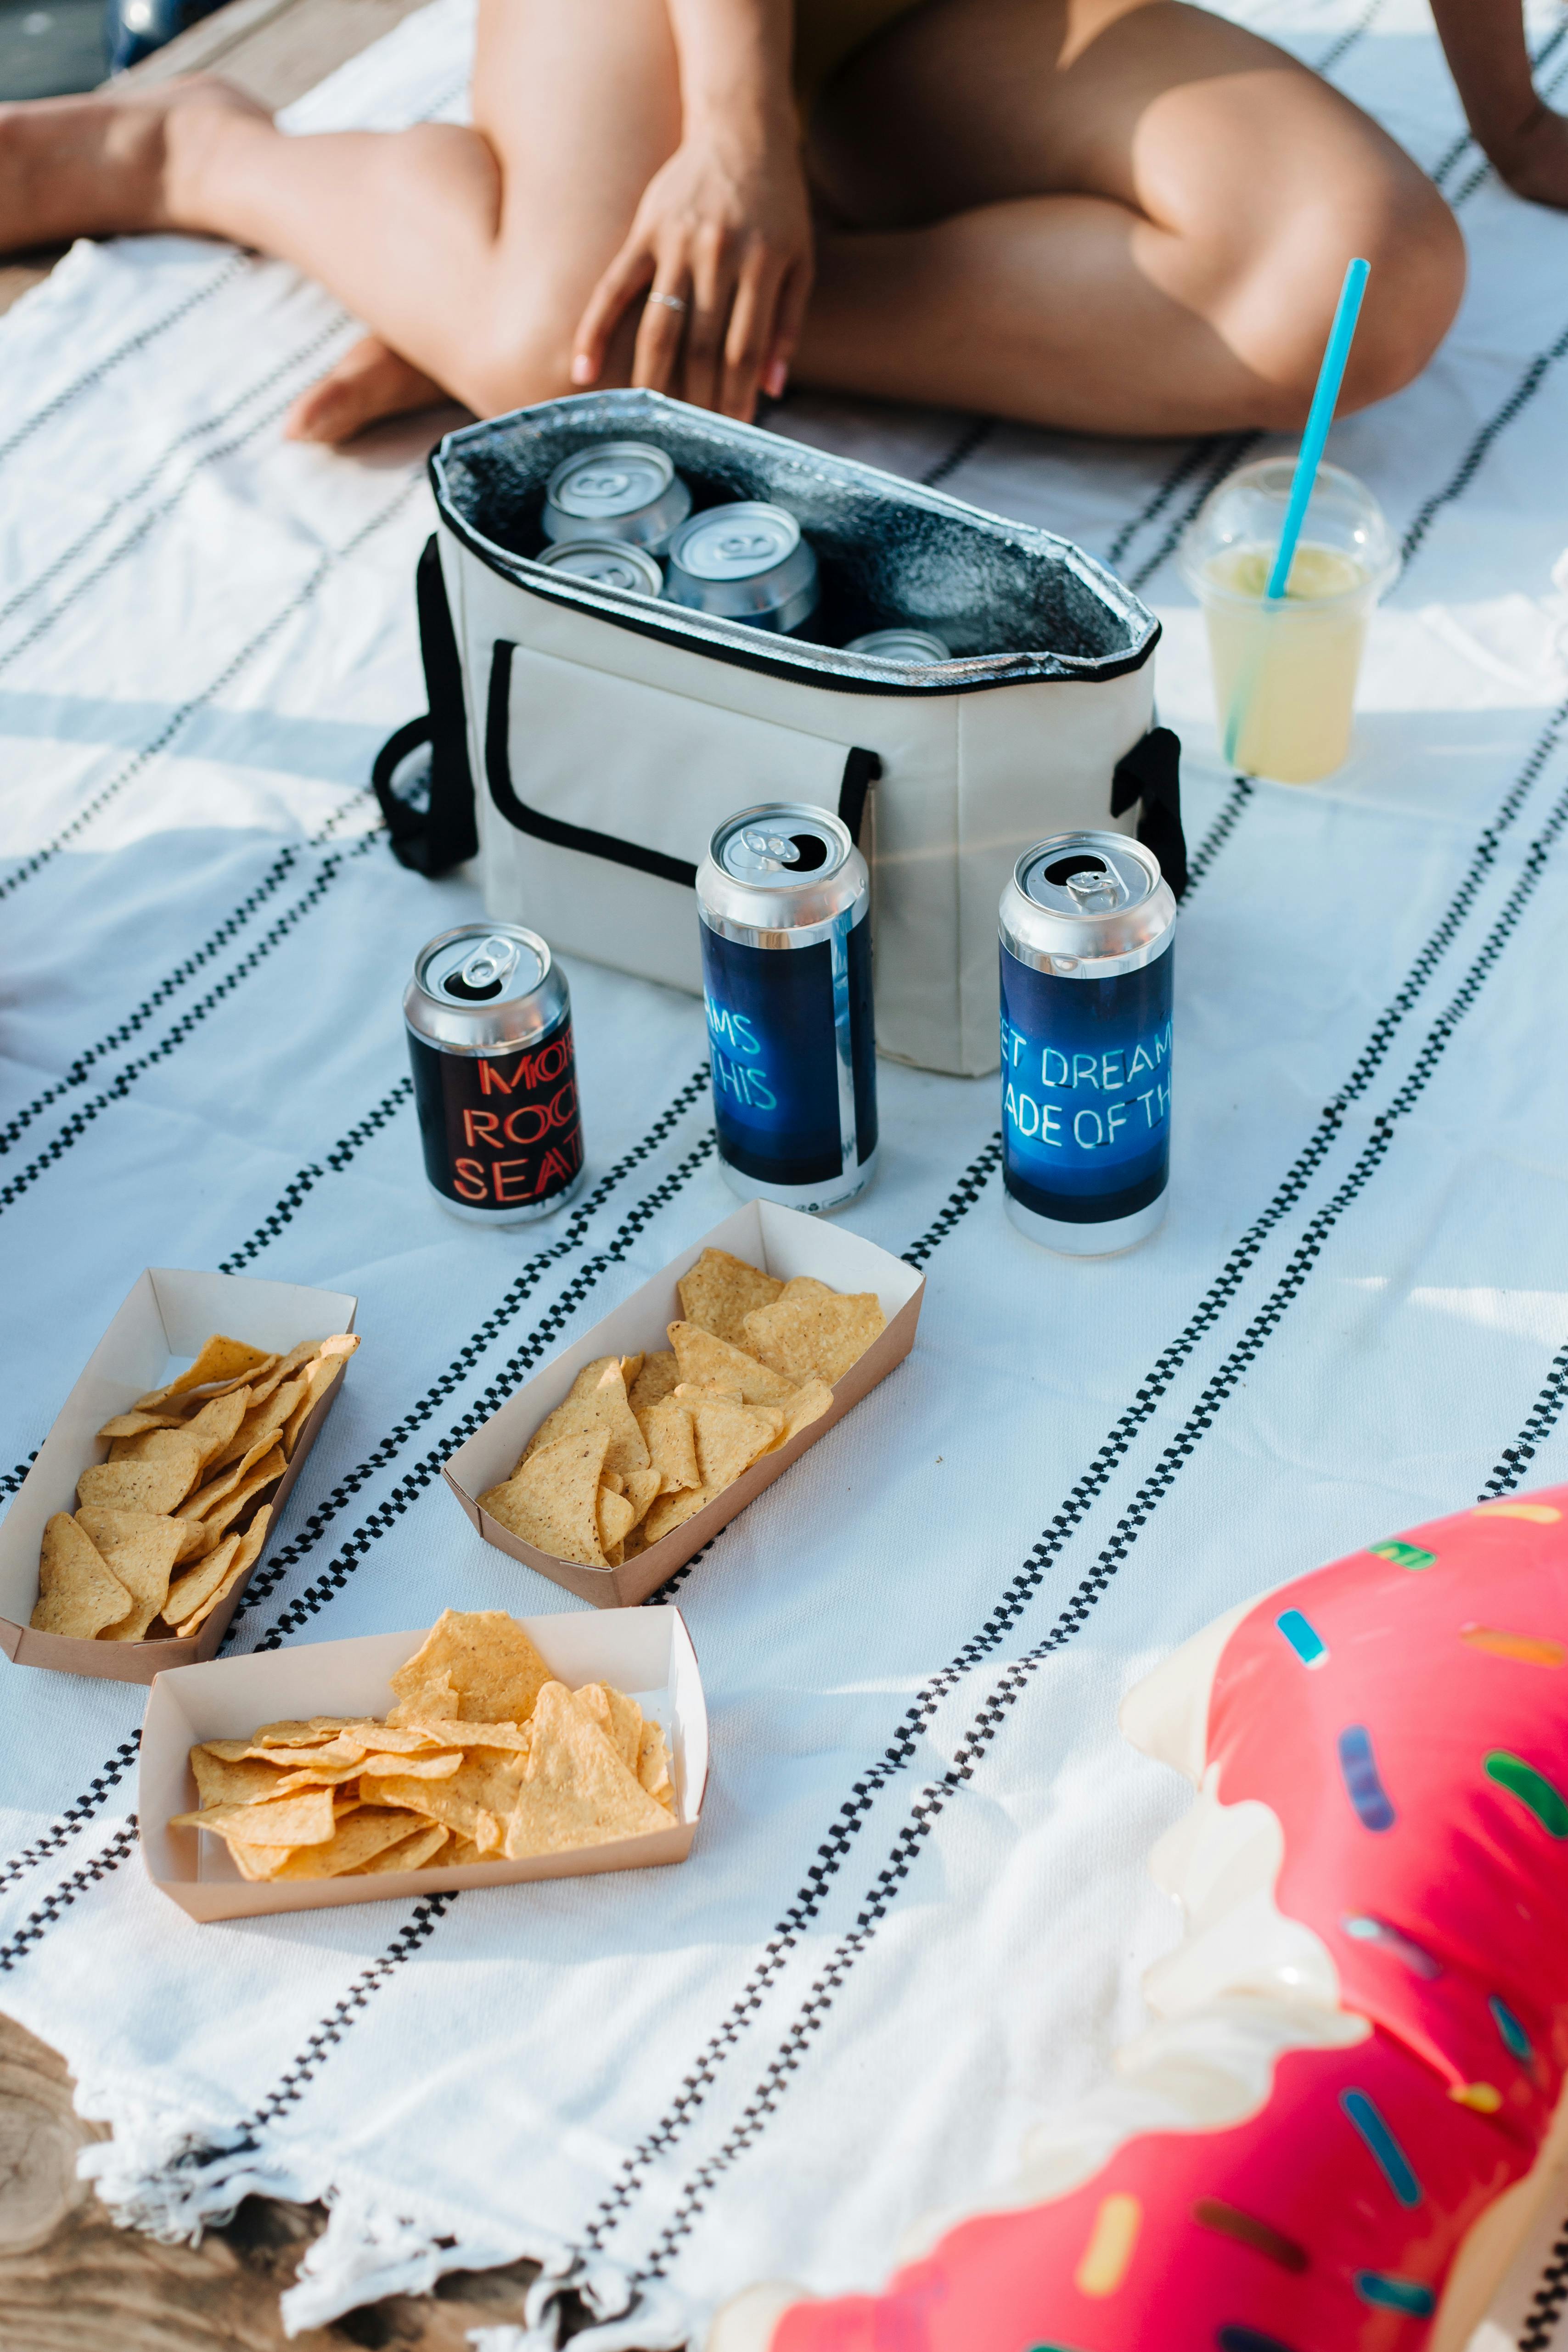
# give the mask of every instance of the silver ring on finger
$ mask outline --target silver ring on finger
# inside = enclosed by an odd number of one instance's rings
[[[684,298],[658,289],[651,289],[646,299],[648,303],[660,305],[682,316],[686,316],[689,306]]]

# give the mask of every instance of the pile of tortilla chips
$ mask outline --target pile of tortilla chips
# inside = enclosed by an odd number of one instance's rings
[[[56,1513],[46,1525],[41,1549],[39,1598],[30,1621],[35,1629],[78,1638],[128,1642],[191,1636],[247,1574],[264,1543],[272,1507],[261,1500],[281,1477],[310,1413],[359,1341],[347,1334],[303,1343],[282,1357],[221,1335],[213,1335],[181,1377],[107,1422],[98,1434],[110,1444],[109,1460],[85,1469],[79,1481],[77,1514]]]
[[[446,1611],[416,1654],[391,1678],[398,1701],[384,1721],[324,1717],[264,1725],[249,1739],[209,1740],[189,1751],[201,1808],[173,1822],[222,1836],[242,1876],[254,1881],[293,1881],[508,1860],[621,1840],[671,1827],[675,1808],[663,1732],[631,1698],[602,1683],[574,1691],[556,1679],[524,1630],[504,1612]]]
[[[876,1294],[844,1295],[806,1276],[784,1283],[721,1251],[708,1248],[678,1285],[685,1318],[667,1327],[671,1349],[642,1356],[600,1359],[583,1369],[567,1398],[536,1430],[511,1477],[479,1496],[480,1506],[517,1537],[556,1558],[595,1568],[618,1567],[695,1515],[764,1454],[781,1447],[832,1406],[832,1388],[885,1328]]]

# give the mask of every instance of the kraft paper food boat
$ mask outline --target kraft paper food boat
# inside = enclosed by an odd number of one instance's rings
[[[679,1611],[671,1607],[605,1615],[562,1614],[518,1619],[552,1668],[574,1688],[600,1678],[623,1690],[664,1727],[677,1808],[669,1828],[618,1842],[509,1861],[272,1884],[244,1881],[220,1839],[166,1824],[199,1801],[187,1750],[201,1739],[246,1737],[266,1722],[320,1714],[384,1716],[396,1703],[389,1677],[423,1644],[427,1629],[367,1636],[184,1666],[158,1674],[151,1691],[142,1733],[138,1804],[140,1844],[152,1883],[200,1923],[369,1901],[403,1900],[437,1892],[614,1872],[679,1863],[689,1853],[700,1813],[708,1772],[708,1724],[695,1653]]]
[[[174,1376],[215,1331],[283,1353],[301,1342],[352,1330],[358,1302],[353,1295],[210,1272],[157,1267],[142,1273],[67,1399],[0,1528],[0,1646],[13,1662],[56,1671],[149,1684],[163,1669],[214,1656],[246,1587],[243,1582],[224,1599],[194,1636],[130,1643],[69,1637],[35,1630],[28,1622],[38,1596],[39,1549],[48,1517],[72,1510],[80,1471],[107,1458],[109,1446],[96,1435],[102,1423]],[[296,1479],[341,1389],[341,1371],[311,1411],[271,1500],[268,1540],[249,1573],[263,1565]]]
[[[604,1608],[635,1606],[658,1588],[819,1439],[904,1359],[913,1344],[925,1283],[914,1268],[842,1226],[763,1202],[751,1202],[704,1235],[520,1390],[445,1464],[443,1475],[472,1524],[486,1540],[552,1580]],[[709,1246],[727,1252],[781,1279],[811,1275],[839,1292],[877,1292],[887,1321],[882,1334],[833,1388],[833,1408],[777,1452],[765,1454],[700,1512],[619,1568],[597,1569],[559,1559],[516,1537],[479,1507],[478,1496],[509,1477],[533,1430],[566,1396],[578,1371],[595,1358],[668,1348],[667,1325],[682,1313],[676,1284]]]

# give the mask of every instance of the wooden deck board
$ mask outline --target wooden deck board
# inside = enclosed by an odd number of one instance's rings
[[[269,109],[287,105],[425,4],[425,0],[231,0],[131,71],[125,80],[149,84],[195,71],[218,71]],[[47,277],[60,254],[58,250],[0,261],[0,314]]]

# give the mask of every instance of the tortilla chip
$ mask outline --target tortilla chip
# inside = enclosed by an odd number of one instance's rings
[[[183,1511],[174,1515],[176,1526],[182,1529],[180,1547],[176,1554],[176,1566],[184,1567],[205,1557],[216,1545],[220,1539],[216,1530],[209,1529],[200,1516],[188,1516]]]
[[[629,1771],[637,1773],[644,1717],[637,1702],[613,1687],[599,1682],[580,1687],[574,1695],[578,1706],[586,1711],[603,1732]]]
[[[238,1517],[252,1498],[278,1481],[287,1466],[280,1445],[275,1444],[255,1465],[239,1484],[219,1501],[202,1513],[202,1523],[211,1533],[221,1534]]]
[[[230,1857],[245,1879],[250,1882],[267,1882],[276,1877],[296,1849],[288,1846],[252,1844],[232,1834],[226,1841]]]
[[[291,1458],[306,1422],[326,1391],[342,1370],[344,1356],[336,1353],[320,1355],[305,1372],[305,1389],[284,1426],[282,1440],[286,1454]]]
[[[407,1730],[433,1747],[507,1749],[526,1753],[531,1743],[530,1727],[504,1721],[492,1722],[420,1718],[397,1727],[397,1730]],[[369,1750],[379,1751],[384,1746],[389,1748],[395,1733],[391,1727],[356,1727],[356,1733]]]
[[[777,1302],[746,1316],[745,1344],[763,1360],[799,1386],[814,1376],[832,1386],[850,1369],[885,1328],[885,1319],[877,1294],[837,1294],[808,1277],[797,1277],[787,1285]]]
[[[152,1410],[166,1400],[220,1382],[229,1384],[254,1370],[259,1370],[270,1365],[276,1359],[268,1352],[218,1334],[209,1338],[186,1370],[163,1388],[139,1399],[137,1410]]]
[[[517,1468],[520,1473],[536,1452],[567,1435],[604,1426],[609,1436],[603,1467],[621,1475],[647,1466],[647,1447],[629,1403],[618,1358],[598,1359],[580,1371],[565,1401],[543,1420],[529,1441]]]
[[[55,1513],[47,1522],[40,1549],[39,1595],[29,1622],[33,1628],[72,1638],[89,1639],[127,1616],[133,1607],[132,1593],[113,1572],[87,1532],[67,1513]]]
[[[253,1401],[249,1388],[243,1383],[208,1401],[184,1423],[184,1433],[199,1444],[203,1469],[225,1450],[238,1430]]]
[[[647,1358],[643,1352],[623,1355],[619,1360],[624,1383],[629,1392],[633,1383],[641,1372]]]
[[[626,1497],[632,1507],[634,1515],[632,1523],[634,1527],[644,1517],[663,1487],[662,1475],[657,1467],[651,1465],[648,1469],[629,1474],[625,1488]]]
[[[495,1853],[483,1852],[470,1840],[457,1832],[448,1832],[448,1845],[438,1854],[440,1867],[465,1866],[500,1858]]]
[[[314,1745],[325,1735],[353,1727],[354,1719],[331,1717],[316,1717],[309,1719],[280,1719],[260,1727],[252,1736],[252,1745],[264,1748]]]
[[[222,1581],[176,1626],[181,1638],[188,1638],[244,1580],[264,1547],[272,1514],[270,1505],[260,1507],[241,1537]]]
[[[783,1293],[784,1284],[728,1253],[709,1247],[677,1285],[685,1319],[738,1348],[744,1348],[743,1321],[746,1313],[771,1304]]]
[[[449,1858],[439,1851],[450,1842],[451,1833],[441,1824],[422,1822],[414,1833],[385,1848],[367,1861],[353,1866],[353,1874],[371,1874],[394,1871],[417,1869],[438,1857],[444,1864]]]
[[[565,1685],[552,1681],[543,1687],[535,1706],[533,1742],[523,1782],[505,1824],[504,1851],[508,1858],[555,1852],[641,1834],[668,1826],[664,1810],[647,1795],[595,1723]]]
[[[621,1549],[625,1538],[636,1522],[637,1515],[633,1506],[626,1496],[607,1487],[601,1487],[597,1501],[597,1529],[601,1547],[607,1560],[611,1566],[620,1565]]]
[[[539,1690],[551,1679],[551,1670],[522,1627],[506,1612],[496,1611],[458,1612],[449,1609],[444,1612],[416,1653],[390,1678],[399,1703],[387,1720],[398,1726],[437,1712],[421,1706],[422,1695],[432,1683],[447,1682],[458,1701],[439,1710],[443,1715],[476,1722],[520,1725],[530,1719]]]
[[[150,1433],[174,1442],[177,1450],[151,1459],[113,1460],[84,1468],[78,1481],[78,1506],[126,1510],[158,1516],[171,1513],[188,1493],[200,1468],[199,1449],[173,1432]],[[146,1443],[144,1439],[127,1441],[133,1444]]]
[[[215,1474],[254,1449],[264,1437],[277,1443],[287,1423],[306,1391],[309,1371],[300,1370],[283,1382],[261,1402],[251,1405],[235,1435],[208,1465]]]
[[[673,1815],[674,1810],[674,1792],[668,1769],[668,1758],[662,1727],[657,1720],[644,1717],[640,1727],[639,1747],[636,1769],[640,1785]]]
[[[234,1464],[215,1474],[191,1494],[181,1507],[177,1515],[182,1517],[205,1517],[230,1494],[276,1444],[275,1433],[266,1434]]]
[[[295,1846],[325,1843],[334,1835],[335,1821],[331,1791],[322,1788],[269,1802],[230,1803],[174,1817],[169,1826],[193,1826],[226,1836],[236,1835],[247,1844]]]
[[[769,1451],[776,1450],[785,1444],[804,1428],[827,1412],[832,1407],[834,1401],[832,1389],[824,1381],[813,1377],[782,1408],[785,1416],[784,1425]]]
[[[223,1584],[242,1539],[237,1533],[223,1538],[195,1568],[171,1580],[163,1613],[173,1625],[188,1617]]]
[[[612,1438],[605,1422],[595,1420],[531,1452],[510,1479],[479,1496],[480,1506],[518,1538],[557,1558],[594,1567],[608,1566],[597,1536],[597,1501],[600,1475]]]
[[[199,1744],[191,1748],[189,1760],[198,1790],[201,1807],[205,1810],[219,1806],[245,1806],[285,1792],[280,1784],[289,1777],[276,1763],[247,1758],[235,1759],[216,1753],[210,1745]]]
[[[713,1497],[705,1488],[700,1486],[693,1490],[661,1495],[634,1534],[643,1536],[645,1548],[650,1548],[706,1506]]]
[[[331,1877],[360,1870],[388,1848],[426,1829],[422,1818],[400,1810],[373,1806],[358,1810],[341,1822],[327,1842],[303,1844],[296,1848],[274,1876],[282,1881]]]
[[[682,1382],[709,1382],[738,1391],[747,1405],[784,1401],[798,1383],[752,1356],[692,1323],[676,1322],[668,1327]]]
[[[453,1777],[459,1769],[464,1760],[463,1750],[415,1755],[385,1753],[367,1755],[360,1768],[363,1779],[372,1780],[388,1775],[405,1775],[425,1780],[438,1780]]]
[[[644,1412],[670,1392],[680,1376],[673,1351],[666,1349],[647,1354],[635,1378],[627,1382],[629,1404],[640,1423]]]
[[[170,1518],[139,1510],[106,1506],[89,1506],[78,1512],[78,1523],[100,1553],[110,1570],[130,1592],[132,1604],[129,1614],[104,1628],[99,1639],[139,1642],[167,1598],[171,1570],[181,1538],[178,1523]]]
[[[133,1410],[112,1417],[96,1433],[99,1438],[108,1441],[137,1435],[155,1429],[180,1428],[184,1425],[183,1414],[177,1411],[150,1411]]]
[[[512,1811],[527,1769],[527,1759],[491,1750],[468,1756],[458,1772],[439,1780],[424,1780],[403,1775],[387,1775],[379,1780],[376,1791],[381,1801],[415,1811],[472,1841],[482,1853],[500,1852],[504,1838],[504,1823]]]
[[[669,1494],[699,1487],[700,1484],[690,1412],[672,1392],[644,1410],[640,1420],[653,1467],[660,1473],[660,1493]]]
[[[775,1441],[784,1423],[777,1408],[737,1404],[723,1399],[714,1399],[699,1402],[693,1413],[698,1460],[704,1487],[710,1495],[717,1494],[737,1478]]]

